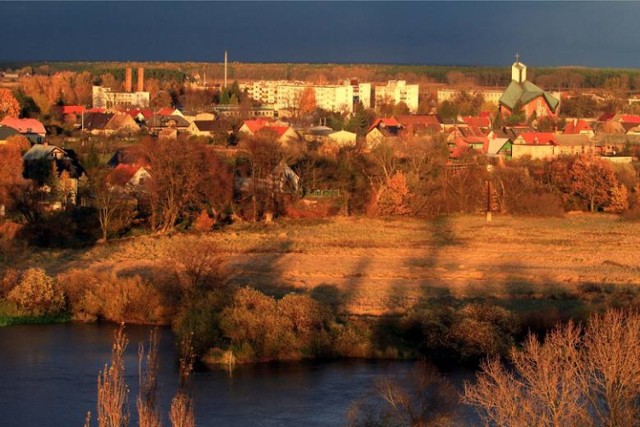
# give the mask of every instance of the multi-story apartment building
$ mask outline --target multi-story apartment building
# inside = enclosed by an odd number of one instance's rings
[[[310,87],[314,92],[317,107],[330,111],[352,113],[356,103],[361,102],[365,108],[369,108],[371,104],[371,84],[348,80],[340,84],[313,84],[295,81],[257,81],[244,85],[244,88],[252,99],[267,105],[273,105],[275,109],[281,109],[296,108],[303,92]]]
[[[466,92],[474,96],[478,94],[482,96],[485,102],[494,104],[498,105],[500,97],[502,96],[503,90],[493,89],[474,89],[466,91]],[[445,101],[450,101],[456,98],[456,97],[463,91],[459,89],[448,88],[444,89],[439,89],[437,92],[437,100],[438,104],[439,104]]]
[[[408,84],[403,80],[392,80],[388,82],[386,86],[375,86],[375,99],[376,105],[387,104],[392,103],[397,104],[402,102],[406,104],[411,113],[416,113],[418,109],[419,95],[419,84]]]

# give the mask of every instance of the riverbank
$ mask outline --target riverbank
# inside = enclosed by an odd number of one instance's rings
[[[454,216],[429,219],[382,219],[343,217],[324,220],[284,220],[268,224],[236,224],[212,233],[194,235],[146,236],[108,243],[83,250],[36,251],[19,260],[15,267],[42,266],[64,289],[74,320],[90,321],[99,318],[116,322],[172,324],[179,335],[192,331],[201,356],[232,350],[239,362],[316,357],[413,358],[428,355],[442,359],[476,360],[489,354],[503,354],[530,330],[543,331],[566,319],[586,319],[590,313],[609,307],[632,306],[640,301],[639,281],[635,261],[640,255],[640,225],[609,215],[576,214],[560,218],[497,217],[488,225],[483,216]],[[266,335],[274,330],[273,343],[293,343],[289,351],[268,349],[249,332],[239,334],[240,319],[250,315]],[[315,312],[308,330],[301,334],[296,313],[305,316]],[[250,287],[257,292],[240,298],[237,291]],[[266,308],[257,314],[256,300]],[[486,339],[477,339],[480,330]],[[307,306],[301,313],[294,309]]]

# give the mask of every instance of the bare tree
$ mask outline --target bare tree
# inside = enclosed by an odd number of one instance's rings
[[[145,355],[144,345],[140,342],[138,351],[139,371],[139,390],[136,404],[137,406],[139,421],[139,427],[161,427],[161,422],[158,407],[158,370],[159,366],[158,357],[158,338],[157,329],[153,329],[150,333],[148,350]]]
[[[636,313],[625,313],[618,311],[610,311],[605,314],[593,316],[586,330],[572,323],[558,327],[548,334],[543,344],[530,335],[521,351],[512,350],[513,369],[507,368],[497,358],[484,362],[475,384],[465,383],[464,401],[480,410],[485,425],[498,426],[606,426],[638,426],[640,418],[640,315]]]
[[[125,382],[124,352],[128,343],[128,340],[124,331],[124,323],[115,332],[112,350],[112,357],[110,366],[106,366],[100,374],[98,378],[98,396],[97,405],[98,427],[126,427],[129,423],[129,417],[128,398],[129,390]]]
[[[192,398],[190,388],[190,384],[194,361],[194,353],[192,345],[192,335],[188,335],[181,343],[180,371],[179,384],[179,388],[174,398],[171,403],[170,416],[172,427],[195,427],[195,418]]]
[[[455,421],[455,409],[458,403],[458,397],[453,385],[440,374],[435,367],[425,362],[418,362],[414,368],[401,382],[388,378],[384,378],[376,382],[373,395],[358,402],[350,409],[348,416],[348,424],[352,427],[379,426],[406,426],[415,427],[438,426],[451,426]]]

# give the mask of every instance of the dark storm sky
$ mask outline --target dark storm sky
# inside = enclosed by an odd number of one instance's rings
[[[243,2],[48,2],[0,3],[0,61],[29,60],[115,60],[222,61],[224,48],[229,50],[230,60],[246,62],[332,62],[401,63],[443,65],[502,65],[512,62],[514,53],[519,50],[524,62],[533,65],[572,65],[626,67],[640,67],[640,3],[632,2]]]

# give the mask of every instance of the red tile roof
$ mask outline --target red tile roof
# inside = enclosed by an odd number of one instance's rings
[[[139,114],[142,114],[145,119],[150,119],[153,115],[153,111],[149,109],[133,109],[135,110],[130,110],[127,112],[131,117],[135,119]]]
[[[105,108],[95,107],[92,108],[85,111],[88,113],[103,113],[107,110]]]
[[[250,132],[255,134],[258,131],[269,124],[270,122],[269,120],[261,119],[257,119],[255,120],[246,120],[242,123],[247,126]]]
[[[557,145],[555,134],[551,132],[528,132],[522,133],[517,137],[523,139],[527,145]]]
[[[43,124],[39,121],[35,119],[21,119],[10,117],[5,117],[1,122],[0,120],[0,125],[10,127],[15,129],[21,133],[31,133],[43,135],[46,134],[46,131]]]
[[[167,107],[159,109],[156,113],[157,115],[164,116],[169,115],[173,115],[176,110],[173,108],[172,108]]]
[[[289,130],[289,127],[285,126],[265,126],[260,129],[257,131],[266,132],[274,132],[280,138],[283,134]]]
[[[368,132],[380,126],[387,127],[399,127],[402,125],[393,117],[389,117],[391,118],[376,118],[370,127],[367,132]]]
[[[577,120],[572,120],[568,122],[564,129],[563,134],[579,134],[583,131],[592,131],[592,127],[585,121],[581,119]]]
[[[640,124],[640,115],[622,114],[620,117],[620,122],[625,123]]]
[[[145,167],[138,164],[126,164],[122,163],[114,168],[109,177],[109,181],[114,185],[118,185],[123,186],[129,182],[129,181],[135,174],[140,168]]]
[[[73,114],[77,115],[80,114],[80,115],[84,113],[85,112],[85,108],[84,106],[76,105],[64,105],[66,106],[62,106],[62,114],[64,115]]]
[[[471,127],[483,128],[487,128],[491,126],[491,121],[489,117],[474,117],[468,116],[470,117],[462,117],[462,121],[466,124]]]

